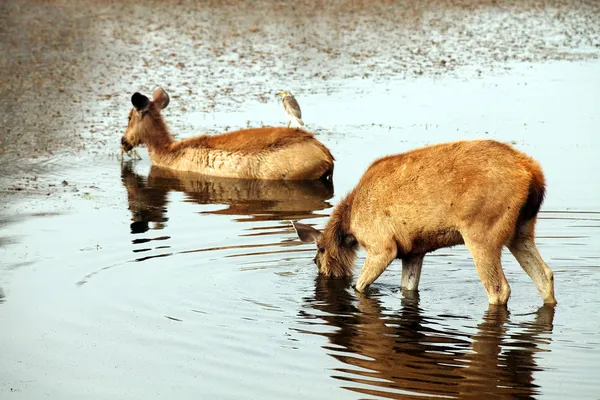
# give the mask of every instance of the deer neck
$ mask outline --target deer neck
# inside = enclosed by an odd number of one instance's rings
[[[166,158],[170,155],[172,145],[174,141],[162,118],[153,118],[147,122],[146,129],[144,133],[144,141],[148,149],[149,155],[153,162]]]

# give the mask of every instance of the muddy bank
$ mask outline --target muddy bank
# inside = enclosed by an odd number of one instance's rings
[[[4,196],[13,176],[31,178],[49,170],[86,162],[88,158],[114,155],[124,126],[131,93],[137,90],[149,92],[158,84],[168,89],[174,101],[168,115],[173,130],[185,136],[193,134],[185,116],[188,112],[205,113],[208,122],[212,113],[238,110],[260,104],[272,103],[274,112],[279,112],[272,94],[283,87],[293,90],[300,99],[315,93],[335,93],[352,81],[381,82],[426,76],[458,75],[469,79],[509,69],[512,61],[578,60],[598,57],[600,53],[600,3],[575,1],[381,1],[235,2],[219,1],[199,2],[51,1],[2,2],[0,9],[2,32],[0,71],[2,128],[0,147],[0,172]],[[241,127],[207,123],[202,131],[215,132]],[[249,119],[244,125],[261,125],[261,121]]]

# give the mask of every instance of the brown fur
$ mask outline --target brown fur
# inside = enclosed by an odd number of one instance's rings
[[[290,129],[283,127],[264,127],[239,130],[218,135],[205,135],[179,141],[173,148],[174,151],[181,147],[200,147],[231,152],[237,152],[245,154],[256,154],[271,150],[275,150],[296,144],[300,144],[309,141],[317,141],[312,134],[303,130],[297,129]],[[323,152],[331,156],[328,149],[321,142],[315,142],[323,151]]]
[[[318,244],[318,250],[322,256],[315,258],[320,272],[329,277],[340,278],[352,274],[348,270],[348,266],[353,266],[355,261],[358,244],[355,238],[350,232],[351,200],[347,198],[334,209],[330,221],[325,230],[324,234]],[[326,259],[329,260],[326,264],[321,261]]]
[[[232,178],[286,180],[309,180],[322,179],[331,180],[333,172],[334,159],[329,150],[310,133],[302,130],[277,127],[251,128],[213,136],[207,135],[176,141],[172,137],[167,128],[160,111],[162,103],[156,104],[157,93],[167,95],[159,87],[155,92],[155,97],[146,109],[132,109],[129,115],[129,124],[122,141],[123,150],[129,150],[141,144],[147,145],[151,160],[154,165],[182,171],[190,171],[208,175]]]
[[[532,278],[546,303],[555,303],[552,272],[542,260],[533,241],[535,220],[544,196],[544,179],[539,163],[505,143],[488,140],[439,144],[380,159],[371,165],[352,192],[337,206],[317,244],[323,251],[317,254],[317,261],[323,274],[334,276],[351,275],[357,242],[367,251],[367,257],[357,282],[357,290],[362,291],[376,279],[395,258],[403,259],[403,287],[414,291],[418,285],[423,255],[440,248],[466,244],[474,259],[477,271],[484,285],[491,304],[506,303],[511,292],[500,264],[502,246],[508,246],[524,269]],[[355,241],[339,241],[339,237],[353,237]]]

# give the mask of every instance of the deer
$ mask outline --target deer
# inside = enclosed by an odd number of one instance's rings
[[[290,221],[302,243],[316,243],[317,251],[314,261],[320,274],[334,278],[341,278],[351,276],[359,245],[366,251],[366,258],[355,285],[357,292],[364,292],[397,257],[402,261],[401,288],[409,292],[418,290],[424,256],[438,249],[464,244],[470,253],[490,304],[507,305],[511,290],[501,266],[501,251],[506,246],[533,281],[545,304],[555,305],[553,272],[543,260],[534,242],[536,218],[545,196],[545,179],[539,163],[508,144],[492,140],[473,140],[437,144],[378,159],[371,164],[352,191],[335,206],[323,231],[296,221]]]
[[[188,171],[216,177],[246,179],[283,180],[332,180],[334,164],[334,158],[328,148],[307,131],[280,127],[249,128],[216,135],[203,135],[176,141],[170,133],[160,112],[170,104],[169,96],[164,89],[159,87],[154,90],[152,100],[137,91],[131,97],[132,108],[129,114],[126,131],[121,140],[121,151],[129,152],[141,145],[146,145],[152,164],[161,167],[181,171]]]

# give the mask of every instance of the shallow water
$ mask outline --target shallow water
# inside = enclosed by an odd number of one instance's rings
[[[372,85],[370,94],[307,98],[305,103],[312,116],[325,100],[350,117],[337,128],[331,113],[316,119],[318,136],[333,150],[337,160],[333,188],[320,183],[246,182],[201,177],[151,168],[145,152],[143,161],[121,164],[111,157],[95,157],[93,165],[49,174],[65,192],[47,201],[23,199],[4,214],[1,230],[3,267],[0,271],[0,355],[0,394],[33,399],[47,394],[54,398],[199,397],[234,398],[419,398],[423,397],[550,398],[594,398],[598,394],[597,369],[600,364],[600,327],[595,316],[600,300],[597,289],[600,278],[600,186],[589,174],[600,167],[597,151],[598,62],[523,67],[512,75],[466,82],[459,79],[406,81],[393,87]],[[298,243],[287,220],[311,221],[322,227],[333,205],[356,183],[358,176],[375,157],[457,137],[491,137],[512,142],[542,162],[548,181],[548,195],[539,219],[537,234],[540,251],[555,272],[557,309],[544,308],[531,281],[507,253],[502,261],[513,292],[508,309],[487,307],[485,294],[464,246],[441,250],[426,257],[419,298],[405,297],[399,289],[400,265],[394,262],[365,297],[354,292],[349,281],[329,281],[319,277],[312,263],[313,247]],[[373,112],[359,112],[362,103],[373,104]],[[189,124],[201,125],[192,113]],[[385,120],[381,125],[368,125],[373,120]],[[261,118],[253,109],[248,115]]]
[[[235,64],[220,72],[222,79],[192,78],[188,69],[162,65],[146,54],[147,77],[139,64],[130,71],[124,54],[132,49],[118,32],[146,28],[143,18],[127,26],[127,13],[109,14],[131,6],[115,1],[88,27],[82,18],[71,28],[115,33],[113,37],[77,35],[72,39],[108,53],[90,73],[94,78],[84,83],[102,89],[91,101],[73,83],[74,101],[58,118],[52,108],[40,110],[40,135],[70,141],[69,123],[86,152],[57,152],[25,167],[13,162],[21,154],[5,154],[1,171],[20,170],[20,174],[3,175],[0,220],[0,399],[57,398],[299,398],[491,398],[596,399],[600,390],[600,323],[595,311],[600,305],[600,183],[595,174],[600,170],[600,64],[596,58],[557,57],[551,62],[540,62],[550,50],[577,53],[570,42],[548,46],[536,53],[532,41],[520,42],[507,62],[490,64],[493,55],[476,51],[494,35],[465,39],[451,30],[445,43],[472,61],[457,60],[457,73],[444,75],[430,65],[421,75],[386,72],[369,78],[360,73],[364,65],[345,66],[347,54],[319,59],[295,83],[304,82],[299,97],[308,127],[331,149],[336,159],[333,187],[320,183],[254,182],[209,178],[152,168],[144,150],[143,161],[120,163],[114,156],[127,119],[129,91],[151,90],[154,78],[169,76],[168,86],[177,89],[165,114],[168,125],[181,137],[247,126],[278,125],[285,120],[276,100],[248,100],[247,93],[270,93],[264,82],[287,83],[288,76],[256,75]],[[298,242],[288,220],[324,225],[334,205],[355,185],[363,171],[378,157],[444,141],[490,137],[511,143],[541,162],[549,189],[537,224],[537,241],[541,254],[555,273],[557,308],[543,307],[533,284],[507,251],[502,260],[513,293],[507,308],[490,307],[465,246],[440,250],[426,257],[418,297],[400,292],[400,263],[394,262],[363,296],[351,289],[352,280],[328,280],[318,276],[313,262],[314,248]],[[466,13],[475,32],[488,32],[479,20],[489,17],[499,25],[489,32],[506,31],[495,43],[510,43],[512,16],[543,21],[549,13],[547,31],[558,35],[565,20],[576,26],[578,10],[567,9],[557,16],[545,10],[451,11],[436,23],[430,10],[423,14],[425,29]],[[166,52],[162,40],[176,35],[174,23],[154,14],[150,40],[135,45]],[[236,86],[233,95],[218,98],[212,112],[195,88],[218,94],[238,76],[253,84]],[[206,12],[251,25],[228,7],[182,14],[182,26]],[[183,53],[184,39],[168,48],[199,70],[218,61]],[[347,21],[328,8],[316,31],[340,28]],[[258,53],[260,68],[278,70],[275,58],[288,50]],[[22,112],[35,108],[26,95],[45,86],[23,91],[13,109]],[[364,27],[391,24],[400,14],[363,20]],[[263,44],[276,40],[277,23],[258,31]],[[383,49],[371,59],[385,63],[385,52],[395,39],[381,32]],[[228,43],[247,57],[257,49],[232,40]],[[411,68],[426,65],[427,54],[404,60]],[[335,36],[328,45],[337,48],[351,45]],[[59,16],[82,11],[69,2]],[[122,76],[102,76],[109,69],[124,71]],[[582,24],[593,40],[595,24]],[[137,17],[147,12],[142,4],[134,6]],[[328,75],[328,79],[312,79],[316,70]],[[228,25],[211,38],[219,43]],[[4,122],[13,134],[16,117]],[[431,40],[413,32],[419,44]],[[572,32],[568,40],[588,42]],[[261,9],[246,12],[259,19]],[[538,26],[518,28],[536,33]],[[374,9],[387,11],[385,1]],[[79,110],[82,95],[87,112]],[[356,272],[365,258],[360,252]],[[18,140],[5,146],[20,148]]]

